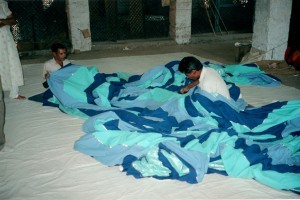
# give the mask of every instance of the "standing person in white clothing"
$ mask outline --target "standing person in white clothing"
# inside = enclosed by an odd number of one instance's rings
[[[17,48],[10,29],[10,25],[15,25],[17,22],[14,17],[8,6],[7,2],[3,0],[0,0],[0,45],[1,43],[0,52],[0,70],[2,85],[4,91],[10,91],[9,97],[11,98],[23,100],[27,98],[19,94],[19,86],[24,85],[23,73],[21,64]]]
[[[186,86],[182,89],[181,88],[180,93],[186,93],[192,88],[198,85],[201,89],[209,93],[212,93],[221,95],[227,98],[228,99],[230,99],[230,94],[225,82],[222,78],[218,73],[217,71],[211,68],[203,67],[202,63],[196,58],[191,56],[187,57],[185,57],[180,61],[178,69],[187,76],[187,78],[194,80],[195,81],[191,83]]]
[[[0,78],[0,150],[4,147],[5,141],[4,127],[5,121],[5,103],[3,98],[3,94],[1,80],[1,75]]]
[[[66,60],[67,54],[67,50],[66,46],[60,43],[54,43],[53,45],[52,43],[51,49],[53,57],[53,58],[49,60],[44,63],[43,73],[43,77],[46,79],[48,79],[51,73],[67,65],[68,64],[70,64],[70,62],[67,58]],[[47,89],[47,85],[45,81],[43,84]]]

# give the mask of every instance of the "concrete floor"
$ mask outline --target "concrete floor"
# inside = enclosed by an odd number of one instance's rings
[[[237,64],[236,58],[237,54],[237,47],[234,46],[235,42],[243,42],[250,43],[252,35],[250,34],[233,34],[219,35],[215,36],[211,34],[205,34],[198,36],[194,36],[191,41],[191,44],[180,45],[176,44],[173,40],[167,39],[136,40],[111,42],[105,42],[93,43],[92,50],[87,52],[81,52],[77,54],[69,54],[68,58],[72,60],[81,60],[101,58],[112,57],[132,56],[137,55],[148,55],[181,52],[185,52],[200,56],[209,59],[211,59],[226,65],[231,64]],[[258,63],[262,69],[268,73],[277,77],[281,80],[283,84],[300,89],[300,71],[296,71],[293,67],[287,66],[284,61],[264,61]],[[26,52],[21,53],[21,60],[22,64],[38,63],[42,63],[52,57],[50,51],[40,51],[38,52]],[[269,64],[276,62],[276,68],[270,68]],[[182,58],[178,58],[179,61]]]

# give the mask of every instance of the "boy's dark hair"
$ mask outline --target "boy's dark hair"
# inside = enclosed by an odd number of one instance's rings
[[[57,52],[59,48],[60,49],[67,49],[66,46],[60,43],[54,43],[53,45],[52,43],[51,50],[53,52]]]
[[[190,73],[193,70],[198,70],[196,71],[202,70],[203,66],[201,62],[196,58],[192,56],[187,56],[189,57],[185,57],[180,61],[179,65],[178,70],[183,73],[186,74]]]

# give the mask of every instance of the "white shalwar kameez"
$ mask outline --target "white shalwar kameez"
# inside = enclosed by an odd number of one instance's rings
[[[1,44],[0,53],[0,70],[2,85],[4,91],[10,91],[10,97],[15,99],[18,95],[18,86],[24,85],[23,74],[22,68],[17,48],[13,38],[13,36],[10,30],[10,26],[7,25],[0,28],[0,46]],[[5,19],[13,13],[9,9],[6,1],[0,0],[0,19]]]

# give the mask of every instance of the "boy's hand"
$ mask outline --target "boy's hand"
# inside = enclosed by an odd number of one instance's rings
[[[45,75],[45,79],[48,79],[50,76],[50,74],[47,70],[47,73]]]

